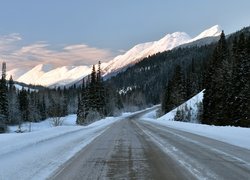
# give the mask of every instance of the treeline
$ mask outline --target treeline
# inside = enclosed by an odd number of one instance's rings
[[[27,122],[36,122],[44,120],[49,117],[59,117],[64,116],[68,114],[76,113],[77,109],[77,99],[80,89],[75,86],[68,88],[57,88],[53,89],[45,88],[33,88],[23,87],[20,89],[18,89],[19,85],[15,84],[11,76],[7,82],[6,77],[6,63],[3,63],[2,75],[0,85],[0,131],[3,132],[6,130],[6,125],[17,125],[21,128],[22,123]]]
[[[2,74],[0,85],[0,132],[6,131],[7,125],[17,125],[21,128],[22,123],[27,122],[37,122],[42,121],[50,117],[62,117],[71,114],[77,114],[77,119],[76,123],[81,125],[83,124],[87,124],[108,115],[116,115],[120,113],[122,106],[119,99],[120,99],[119,94],[113,91],[111,87],[106,86],[102,79],[101,72],[101,63],[99,62],[97,73],[93,65],[93,70],[90,76],[84,78],[82,87],[77,87],[76,85],[66,88],[67,87],[62,88],[60,87],[51,89],[43,87],[36,88],[35,86],[17,88],[18,87],[13,80],[11,76],[7,82],[6,77],[6,63],[3,63]]]
[[[214,51],[213,56],[210,61],[208,66],[206,75],[204,79],[204,88],[205,88],[203,104],[203,114],[202,123],[208,124],[223,125],[232,125],[250,127],[250,36],[245,36],[244,32],[239,35],[233,38],[233,42],[231,45],[226,39],[223,32],[219,41]]]
[[[184,74],[183,70],[180,65],[176,65],[174,74],[167,83],[162,101],[162,112],[164,114],[179,106],[192,96],[196,94],[203,89],[205,89],[204,94],[204,98],[202,104],[196,104],[198,109],[198,114],[196,117],[198,121],[205,124],[222,125],[229,125],[250,127],[250,37],[248,33],[244,33],[245,28],[241,33],[237,33],[226,39],[223,31],[220,38],[220,39],[213,50],[213,53],[203,65],[204,69],[202,73],[195,70],[198,67],[191,65],[188,69],[186,76]],[[191,110],[186,107],[177,109],[174,120],[181,121],[190,121],[191,117]]]
[[[181,48],[156,54],[152,56],[147,57],[125,71],[118,74],[118,75],[107,80],[107,84],[114,87],[115,90],[121,94],[122,102],[126,110],[132,107],[136,109],[144,108],[151,105],[162,103],[164,95],[166,95],[165,90],[168,86],[172,79],[176,73],[176,68],[178,65],[182,77],[183,85],[185,89],[185,99],[191,97],[197,93],[202,90],[203,75],[207,65],[208,60],[212,55],[215,44],[211,44],[200,47],[193,47]],[[172,108],[167,103],[163,110],[165,112]]]
[[[144,58],[144,59],[115,76],[107,80],[109,85],[113,85],[114,89],[121,94],[122,102],[126,109],[133,107],[137,109],[160,103],[162,104],[162,114],[167,113],[186,101],[193,96],[205,89],[204,94],[204,102],[196,105],[195,109],[198,109],[198,115],[195,116],[196,120],[206,124],[224,125],[249,126],[250,100],[249,79],[250,75],[249,56],[249,47],[250,28],[248,27],[231,35],[227,38],[223,37],[218,41],[208,45],[203,46],[183,47]],[[192,114],[192,108],[177,109],[177,114],[174,120],[186,121],[190,121]]]
[[[102,77],[101,67],[101,63],[99,60],[97,72],[94,64],[93,66],[91,74],[87,77],[83,79],[81,91],[80,95],[78,99],[77,121],[77,124],[84,125],[84,124],[88,124],[94,121],[102,118],[108,115],[114,115],[116,112],[117,114],[122,107],[121,103],[118,107],[119,101],[118,103],[119,97],[115,92],[112,92],[112,89],[107,87],[104,83]]]
[[[190,64],[186,70],[186,74],[184,74],[184,71],[179,64],[175,66],[173,75],[166,84],[166,85],[161,101],[161,110],[159,115],[162,115],[174,109],[195,95],[200,92],[203,88],[203,84],[204,68],[206,67],[207,61],[203,61],[203,64],[199,64],[197,65],[193,59],[191,64]],[[176,115],[173,120],[180,121],[184,121],[189,122],[191,121],[196,122],[200,121],[201,116],[196,114],[192,111],[192,109],[196,109],[201,110],[201,104],[195,104],[193,105],[198,107],[188,107],[186,106],[181,108],[177,108]],[[203,67],[201,72],[201,67]]]

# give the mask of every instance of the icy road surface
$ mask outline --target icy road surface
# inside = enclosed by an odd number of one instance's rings
[[[233,179],[249,179],[250,175],[250,150],[235,146],[205,137],[174,129],[150,122],[140,120],[140,113],[115,123],[102,134],[78,153],[65,164],[60,167],[49,179],[65,180],[72,179],[84,179],[88,180],[97,179],[164,179],[224,179],[228,180]]]

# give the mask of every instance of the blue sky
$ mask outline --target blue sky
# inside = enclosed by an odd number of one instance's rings
[[[12,68],[16,65],[10,59],[14,59],[14,55],[18,55],[18,65],[34,65],[38,63],[43,63],[44,58],[51,59],[50,61],[56,61],[58,65],[91,64],[97,59],[107,60],[118,54],[123,50],[127,50],[136,44],[149,41],[158,40],[166,34],[178,31],[183,31],[193,36],[214,25],[218,24],[225,30],[226,34],[233,32],[242,28],[242,27],[250,25],[250,0],[235,1],[231,0],[176,0],[172,1],[168,0],[66,0],[44,0],[40,1],[30,0],[1,0],[0,11],[0,57],[4,58],[8,60]],[[77,54],[71,62],[66,60],[73,54]],[[82,58],[80,51],[90,55]],[[42,55],[47,52],[46,57],[38,58],[39,54]],[[96,51],[96,57],[92,54]],[[68,53],[69,49],[74,52]],[[28,63],[28,59],[33,63]],[[54,56],[49,57],[50,53]]]

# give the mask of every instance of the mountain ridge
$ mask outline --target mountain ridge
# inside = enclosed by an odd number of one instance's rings
[[[162,38],[160,40],[138,44],[133,47],[123,54],[117,56],[112,60],[108,62],[102,64],[102,68],[104,71],[104,77],[112,76],[122,71],[128,67],[133,65],[140,60],[151,55],[173,49],[183,45],[193,43],[202,39],[211,37],[215,37],[219,36],[221,32],[221,28],[217,25],[207,29],[192,39],[187,33],[183,32],[175,32],[171,34],[167,34]],[[72,84],[80,80],[91,72],[91,66],[64,66],[53,69],[52,65],[47,65],[39,64],[24,74],[20,75],[22,71],[18,69],[9,71],[6,73],[10,76],[11,75],[16,78],[16,81],[21,82],[28,84],[40,85],[47,86],[64,86],[68,84]],[[19,74],[15,74],[15,72],[19,72]]]

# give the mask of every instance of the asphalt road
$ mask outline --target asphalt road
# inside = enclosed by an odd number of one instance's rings
[[[115,179],[113,180],[122,179],[153,179],[158,180],[173,179],[226,179],[224,180],[237,179],[241,180],[250,179],[250,151],[246,149],[241,148],[208,138],[177,130],[169,128],[156,124],[140,120],[140,113],[115,123],[106,131],[92,142],[56,171],[49,179],[68,180],[76,180]]]

